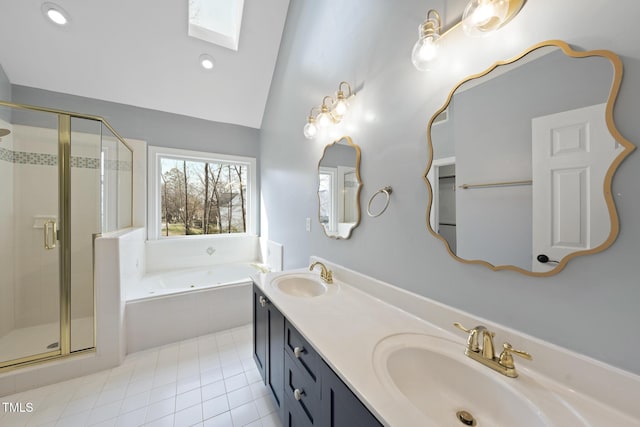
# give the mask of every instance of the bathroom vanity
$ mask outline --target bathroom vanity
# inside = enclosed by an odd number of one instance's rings
[[[271,390],[284,426],[463,426],[587,426],[640,425],[640,410],[635,402],[640,390],[640,377],[484,320],[312,256],[312,262],[322,262],[324,281],[318,272],[305,269],[254,275],[253,280],[254,358],[264,380]],[[505,358],[516,364],[509,377],[481,362],[481,357],[494,357],[498,364]],[[533,360],[504,357],[505,350],[507,355],[522,353],[531,354]],[[456,321],[470,328],[464,332],[453,326]],[[484,338],[479,341],[472,338],[473,331]],[[475,345],[479,354],[469,354]]]
[[[277,413],[285,426],[372,426],[381,425],[371,413],[323,360],[312,346],[280,312],[263,293],[258,286],[254,285],[253,297],[254,359],[264,381],[269,387],[275,402],[279,409]]]

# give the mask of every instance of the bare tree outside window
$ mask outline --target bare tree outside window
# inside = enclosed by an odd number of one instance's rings
[[[246,232],[246,186],[248,165],[224,162],[218,163],[162,157],[161,162],[161,236],[242,233]]]

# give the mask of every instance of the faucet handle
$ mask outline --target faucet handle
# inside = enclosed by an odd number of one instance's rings
[[[331,284],[333,283],[333,275],[332,271],[327,269],[326,271],[325,278],[326,283]]]
[[[474,328],[470,329],[465,328],[463,325],[458,322],[454,322],[453,325],[459,329],[469,334],[467,342],[467,350],[477,353],[481,350],[478,343],[478,332],[487,329],[483,326],[479,325]]]
[[[514,354],[528,360],[532,360],[532,355],[526,352],[514,349],[513,348],[510,343],[506,342],[503,345],[503,350],[499,357],[499,364],[507,368],[513,368],[515,367],[512,354]]]
[[[461,324],[458,322],[454,322],[453,325],[457,328],[467,333],[471,333],[472,330],[466,328]]]

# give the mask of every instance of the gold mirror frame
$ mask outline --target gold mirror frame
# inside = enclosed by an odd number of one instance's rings
[[[529,276],[542,277],[554,275],[561,271],[572,258],[579,256],[594,254],[602,251],[612,245],[619,232],[619,221],[616,208],[611,191],[613,176],[621,163],[636,147],[629,141],[622,136],[616,127],[613,117],[613,108],[621,85],[623,70],[622,62],[616,53],[606,50],[575,51],[566,42],[559,40],[549,40],[534,45],[513,58],[495,63],[484,71],[467,77],[454,86],[450,92],[445,103],[431,118],[427,127],[427,138],[429,153],[429,159],[423,177],[429,193],[429,200],[426,213],[426,222],[428,231],[442,242],[451,256],[458,261],[467,264],[477,264],[485,266],[494,271],[503,270],[512,270]],[[435,120],[449,105],[457,89],[467,82],[485,76],[498,67],[514,63],[530,53],[545,47],[559,47],[564,54],[572,58],[582,58],[598,56],[609,60],[613,67],[613,80],[606,104],[605,119],[607,127],[613,138],[623,147],[623,151],[615,158],[609,167],[604,179],[603,188],[606,203],[611,222],[611,228],[609,236],[604,242],[594,248],[573,252],[563,257],[553,269],[545,272],[534,272],[512,265],[494,265],[484,260],[471,260],[462,258],[453,253],[446,239],[433,229],[430,222],[431,209],[433,204],[433,189],[428,177],[433,161],[434,150],[431,135],[432,126]]]
[[[324,148],[323,153],[318,163],[317,171],[320,172],[321,163],[325,156],[329,148],[335,145],[339,145],[342,140],[346,141],[347,145],[355,150],[356,156],[355,172],[358,183],[356,194],[357,220],[346,235],[347,236],[333,235],[328,234],[325,228],[321,222],[320,213],[320,202],[319,185],[317,186],[318,208],[318,220],[324,233],[327,237],[339,240],[345,240],[350,238],[353,231],[359,224],[362,216],[361,209],[360,196],[362,185],[363,187],[360,171],[361,151],[359,146],[353,142],[349,136],[344,136],[327,145]]]

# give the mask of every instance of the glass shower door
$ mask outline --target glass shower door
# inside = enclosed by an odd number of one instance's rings
[[[71,117],[70,163],[70,210],[69,214],[71,223],[70,242],[71,255],[70,264],[71,273],[70,278],[70,353],[95,347],[95,321],[94,304],[95,296],[93,278],[93,236],[101,232],[100,214],[102,201],[101,192],[102,128],[101,122],[83,118]]]
[[[60,355],[61,351],[61,252],[58,236],[60,212],[59,171],[59,120],[56,114],[3,107],[0,111],[0,180],[2,184],[0,210],[0,272],[0,367],[12,365],[46,357]]]
[[[132,223],[132,150],[110,125],[100,117],[8,102],[0,100],[0,372],[33,362],[67,356],[74,353],[94,351],[96,346],[95,294],[93,260],[93,241],[101,232],[130,227]]]

